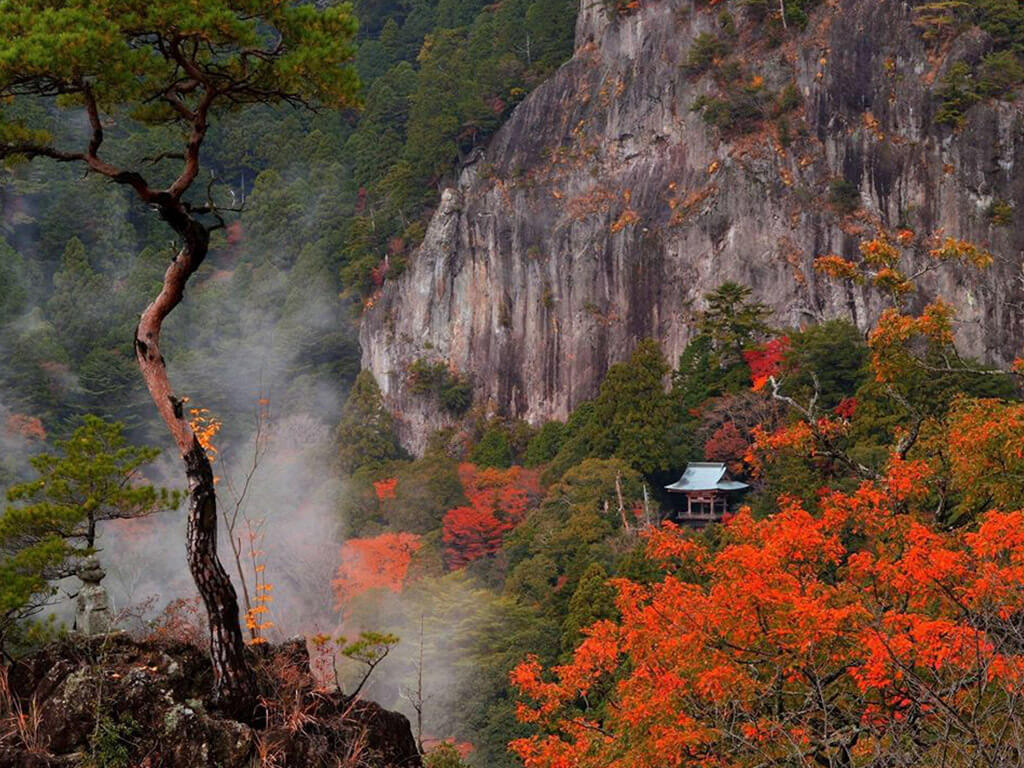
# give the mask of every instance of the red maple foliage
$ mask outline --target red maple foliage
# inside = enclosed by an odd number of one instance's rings
[[[450,569],[456,570],[479,558],[493,554],[499,550],[505,534],[513,528],[511,524],[496,517],[492,510],[466,506],[451,509],[444,518],[444,535],[446,561]]]
[[[531,497],[538,492],[537,473],[518,467],[508,469],[480,468],[468,463],[459,465],[458,473],[468,504],[448,511],[443,520],[443,539],[446,545],[445,558],[449,569],[456,570],[479,558],[494,554],[500,549],[505,534],[512,530],[525,516]]]
[[[856,397],[845,397],[833,408],[833,413],[841,419],[849,420],[853,418],[856,413],[858,402]]]
[[[651,584],[615,579],[621,621],[597,621],[569,663],[545,672],[535,658],[518,666],[510,677],[522,696],[518,718],[538,726],[538,734],[512,743],[527,768],[663,768],[671,766],[838,765],[1015,765],[1024,728],[1024,632],[1024,511],[989,511],[973,529],[950,531],[931,523],[926,498],[927,464],[894,456],[884,476],[848,492],[825,491],[814,515],[793,499],[781,499],[778,513],[760,521],[744,509],[724,527],[718,544],[668,525],[650,534],[647,554],[664,565],[664,580]]]
[[[737,471],[742,468],[743,458],[749,449],[749,441],[742,435],[734,422],[729,421],[722,424],[705,443],[704,451],[706,460],[727,463],[732,471]]]
[[[396,498],[397,478],[388,478],[372,482],[377,499],[381,501]]]
[[[356,538],[347,540],[341,547],[341,563],[338,567],[336,577],[332,582],[336,600],[336,609],[342,610],[354,597],[372,589],[388,589],[394,592],[400,592],[404,585],[412,558],[422,545],[420,536],[409,533],[393,533],[389,532],[370,538]]]
[[[754,390],[761,390],[771,377],[779,375],[791,342],[787,336],[780,336],[754,348],[744,351],[743,355],[744,359],[751,371],[751,376]]]

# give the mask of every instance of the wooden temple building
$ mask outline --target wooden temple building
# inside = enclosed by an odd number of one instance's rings
[[[748,488],[747,484],[732,480],[724,463],[706,462],[689,462],[680,480],[664,487],[669,493],[685,495],[685,504],[681,504],[676,507],[676,516],[680,522],[701,526],[721,520],[728,510],[731,497]]]

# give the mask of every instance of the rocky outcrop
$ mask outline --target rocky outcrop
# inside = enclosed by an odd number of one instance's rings
[[[275,647],[262,646],[252,659],[266,710],[266,727],[256,729],[218,714],[206,699],[213,675],[207,654],[188,644],[159,641],[137,642],[122,634],[91,637],[78,636],[42,649],[0,673],[0,765],[15,768],[55,768],[59,766],[161,766],[165,768],[195,768],[202,766],[249,768],[255,765],[366,768],[414,768],[422,764],[407,718],[374,704],[315,689],[304,640],[297,639]]]
[[[747,284],[774,310],[777,325],[794,326],[842,315],[867,329],[881,308],[871,290],[837,285],[815,272],[812,260],[829,252],[856,259],[859,241],[881,226],[950,234],[987,245],[997,260],[984,274],[955,267],[925,277],[922,297],[939,293],[959,309],[959,341],[973,355],[1001,363],[1015,356],[1024,338],[1020,310],[1024,216],[998,226],[987,213],[996,200],[1023,210],[1024,108],[1021,102],[987,102],[971,108],[961,129],[935,124],[936,84],[955,60],[978,60],[992,42],[976,29],[938,47],[926,43],[914,23],[912,3],[895,0],[835,0],[817,7],[806,30],[772,46],[740,3],[729,3],[738,30],[736,91],[763,83],[763,93],[800,102],[746,131],[708,126],[694,107],[701,94],[722,94],[712,75],[694,76],[684,65],[696,35],[718,29],[721,8],[685,0],[654,0],[626,16],[609,19],[604,4],[585,0],[577,24],[577,49],[573,58],[521,103],[487,148],[462,170],[457,188],[446,191],[421,246],[403,276],[387,283],[362,320],[363,365],[374,373],[401,426],[403,441],[416,452],[443,418],[438,407],[407,389],[407,366],[416,359],[440,360],[474,378],[477,401],[529,421],[565,417],[579,402],[592,396],[609,365],[626,357],[640,338],[656,337],[672,361],[686,345],[704,294],[728,279]],[[844,193],[850,211],[837,203],[836,189]]]

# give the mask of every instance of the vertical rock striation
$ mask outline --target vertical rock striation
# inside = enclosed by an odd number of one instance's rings
[[[870,292],[841,287],[814,273],[812,261],[826,252],[856,258],[858,242],[881,226],[944,233],[987,244],[997,261],[983,274],[952,268],[929,274],[924,293],[941,295],[959,308],[959,339],[970,354],[1000,363],[1014,357],[1024,339],[1021,311],[1024,216],[998,227],[988,214],[992,202],[1003,201],[1024,212],[1024,177],[1014,172],[1024,157],[1024,102],[984,102],[970,109],[961,130],[935,124],[936,84],[954,61],[977,61],[992,45],[984,32],[970,30],[937,50],[926,45],[913,23],[912,4],[895,0],[837,0],[816,9],[806,30],[775,47],[746,43],[756,26],[734,7],[747,74],[763,78],[766,92],[798,94],[800,103],[781,119],[765,120],[750,132],[712,128],[693,107],[699,96],[719,91],[711,75],[695,76],[684,67],[692,42],[701,32],[717,30],[719,5],[707,10],[689,0],[654,0],[626,17],[609,19],[603,3],[582,0],[575,56],[521,103],[490,144],[461,170],[457,187],[446,191],[408,270],[377,295],[362,324],[363,366],[373,372],[400,422],[403,442],[421,451],[428,432],[446,419],[436,405],[407,390],[407,366],[417,359],[441,360],[474,378],[476,399],[503,413],[533,421],[564,416],[593,394],[608,366],[626,357],[640,338],[657,337],[671,361],[685,346],[703,295],[728,279],[748,284],[773,308],[777,325],[797,326],[841,315],[867,329],[881,308]],[[854,212],[842,212],[830,191],[841,184]]]

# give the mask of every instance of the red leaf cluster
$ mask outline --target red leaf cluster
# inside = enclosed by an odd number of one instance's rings
[[[740,432],[734,422],[729,421],[722,424],[711,436],[705,444],[704,451],[706,460],[727,463],[731,470],[735,471],[742,466],[743,458],[749,449],[749,443]]]
[[[780,336],[756,347],[744,351],[743,355],[744,359],[751,371],[751,376],[754,390],[761,390],[771,377],[779,375],[787,352],[790,346],[790,339],[786,336]]]
[[[33,439],[45,441],[46,437],[46,432],[43,426],[42,422],[39,418],[17,413],[12,413],[7,417],[6,424],[6,429],[10,433],[26,439]]]
[[[397,478],[388,478],[372,482],[377,499],[381,501],[396,498]]]
[[[458,470],[467,504],[448,511],[443,520],[443,535],[446,563],[451,570],[459,569],[476,559],[494,554],[500,549],[504,536],[524,519],[531,497],[538,492],[536,473],[517,467],[504,470],[492,468],[480,468],[464,462]]]
[[[845,397],[833,408],[833,413],[838,417],[847,421],[853,418],[857,410],[858,402],[856,397]]]

